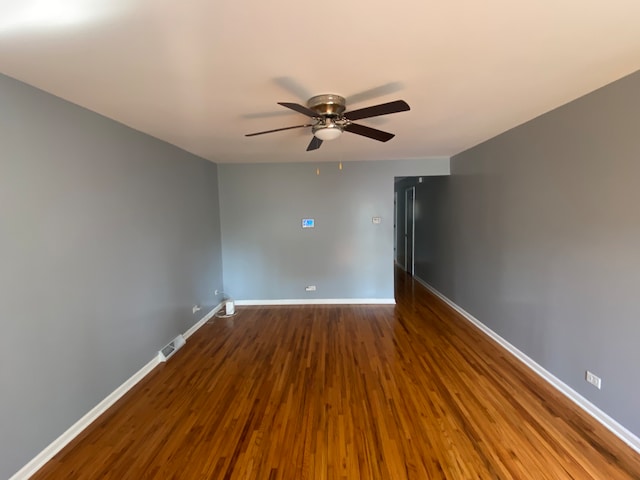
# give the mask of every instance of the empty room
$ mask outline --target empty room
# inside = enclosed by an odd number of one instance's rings
[[[640,479],[640,348],[640,182],[640,70],[639,1],[506,2],[345,2],[324,7],[286,0],[270,2],[136,2],[121,0],[10,0],[0,4],[0,320],[4,337],[0,351],[0,478],[22,479]]]

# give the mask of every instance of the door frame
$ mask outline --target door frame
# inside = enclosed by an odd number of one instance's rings
[[[405,251],[404,260],[404,270],[413,276],[414,275],[415,261],[414,254],[415,256],[415,186],[413,186],[405,189],[405,219],[404,238],[405,246],[404,253]],[[411,207],[409,210],[409,192],[411,192]],[[411,224],[411,237],[409,240],[408,228]],[[409,255],[408,253],[410,248],[411,254]]]
[[[394,210],[393,227],[394,241],[393,239],[394,259],[394,264],[397,265],[398,263],[398,252],[397,248],[398,240],[397,234],[398,212],[398,192],[394,190]]]

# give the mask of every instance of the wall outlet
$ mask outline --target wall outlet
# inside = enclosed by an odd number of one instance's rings
[[[594,386],[599,389],[601,389],[601,378],[597,376],[591,372],[587,370],[586,373],[585,377],[586,381]]]
[[[201,308],[199,305],[194,305],[192,308],[192,313],[194,314],[202,309]]]
[[[305,291],[309,292],[316,291],[316,287],[315,285],[305,286]]]

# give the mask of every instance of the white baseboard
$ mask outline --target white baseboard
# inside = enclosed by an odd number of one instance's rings
[[[48,462],[53,457],[118,400],[160,363],[157,354],[152,360],[127,380],[92,409],[43,450],[20,470],[12,476],[9,480],[25,480],[34,474]]]
[[[221,302],[201,319],[183,334],[183,338],[187,339],[191,336],[208,321],[213,318],[215,314],[223,308],[225,302]]]
[[[640,453],[640,438],[570,387],[513,345],[462,308],[449,299],[433,287],[415,275],[414,279],[443,301],[467,320],[473,324],[511,353],[533,371],[572,401],[583,410],[599,422],[638,453]]]
[[[28,463],[12,476],[9,480],[25,480],[31,477],[62,449],[74,439],[93,422],[155,368],[160,362],[159,358],[156,354],[153,359],[123,383],[50,444]],[[186,339],[215,315],[215,313],[221,309],[223,304],[221,303],[212,310],[187,331],[183,336]]]
[[[384,299],[362,298],[351,298],[347,299],[289,299],[267,300],[236,300],[235,304],[239,306],[258,306],[279,305],[283,306],[290,305],[361,305],[370,304],[374,305],[378,304],[383,305],[396,304],[395,299],[391,298]]]

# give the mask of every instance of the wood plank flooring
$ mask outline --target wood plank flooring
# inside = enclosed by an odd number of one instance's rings
[[[35,475],[34,479],[367,479],[640,479],[640,456],[532,373],[511,356],[406,275],[397,274],[397,306],[240,307],[234,319],[217,319],[202,327],[168,363],[160,366]]]

